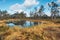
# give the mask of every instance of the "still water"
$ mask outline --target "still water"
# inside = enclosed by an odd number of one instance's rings
[[[17,22],[7,22],[7,25],[11,27],[17,26],[24,27],[29,27],[37,25],[41,24],[39,23],[41,22],[37,22],[25,21],[19,21]]]

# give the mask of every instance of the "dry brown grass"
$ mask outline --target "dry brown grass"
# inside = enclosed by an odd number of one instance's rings
[[[19,27],[7,28],[6,26],[4,27],[5,28],[5,30],[2,29],[3,30],[2,33],[0,33],[0,40],[59,40],[60,39],[60,27],[54,27],[52,26],[52,27],[45,27],[44,28],[40,26],[32,27],[31,28],[19,28]],[[3,39],[1,39],[2,37]],[[1,30],[1,29],[0,30]]]
[[[37,25],[29,28],[20,28],[16,26],[11,28],[10,29],[7,25],[6,27],[6,24],[2,23],[3,24],[0,24],[1,25],[0,28],[0,40],[60,40],[60,24],[57,24],[50,21],[42,21],[42,24]]]

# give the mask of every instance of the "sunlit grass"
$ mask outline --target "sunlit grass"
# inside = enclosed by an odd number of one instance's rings
[[[60,25],[50,21],[42,21],[42,24],[41,24],[31,27],[27,28],[29,27],[25,28],[23,28],[16,26],[11,28],[4,23],[5,21],[1,23],[0,26],[0,40],[58,40],[60,39],[59,36],[60,38]],[[2,38],[3,39],[1,39],[1,38]]]

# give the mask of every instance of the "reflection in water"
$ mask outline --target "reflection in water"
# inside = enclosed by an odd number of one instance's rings
[[[32,23],[34,22],[27,21],[26,20],[23,26],[27,27],[35,25]]]
[[[40,24],[39,22],[35,22],[27,21],[17,21],[19,22],[15,22],[9,23],[11,22],[6,23],[9,25],[7,26],[13,26],[11,25],[16,26],[14,25],[25,27],[29,27]]]
[[[34,22],[34,25],[38,25],[38,22]]]
[[[12,23],[8,23],[8,26],[12,27],[16,25]]]
[[[25,21],[19,21],[17,22],[13,22],[13,24],[17,25],[21,25],[25,24]]]

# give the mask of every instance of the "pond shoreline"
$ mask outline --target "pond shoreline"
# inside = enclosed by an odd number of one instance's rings
[[[51,26],[60,26],[60,23],[57,24],[53,22],[48,20],[49,21],[45,20],[37,20],[29,19],[31,20],[27,19],[29,20],[25,19],[24,20],[25,20],[33,22],[42,22],[42,24],[40,25],[44,26],[42,25]],[[20,19],[10,19],[8,20],[1,20],[0,22],[0,26],[5,25],[6,22],[8,21],[12,21],[17,22],[15,21],[20,21]],[[24,19],[21,19],[22,20]]]

